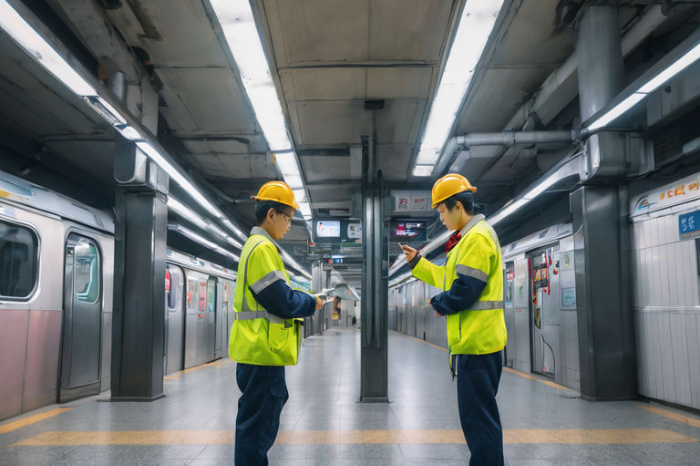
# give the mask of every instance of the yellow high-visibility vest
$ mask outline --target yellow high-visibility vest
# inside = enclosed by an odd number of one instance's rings
[[[507,338],[504,315],[502,254],[496,233],[484,219],[484,215],[476,215],[461,230],[462,236],[457,245],[447,253],[447,261],[445,266],[437,266],[422,257],[411,273],[417,278],[444,291],[450,290],[459,273],[476,278],[486,283],[477,301],[467,309],[462,310],[455,314],[447,315],[447,338],[451,354],[490,354],[501,350],[505,347]]]
[[[235,319],[231,329],[229,343],[229,356],[236,361],[245,364],[274,366],[293,365],[297,363],[301,342],[300,319],[284,319],[268,312],[255,300],[249,288],[263,288],[271,282],[283,278],[289,285],[289,277],[284,267],[283,261],[275,245],[266,234],[252,234],[247,240],[242,250],[239,264],[234,301]]]

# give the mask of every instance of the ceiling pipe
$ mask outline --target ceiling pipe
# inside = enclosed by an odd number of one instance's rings
[[[442,156],[434,171],[435,176],[441,175],[448,163],[451,163],[455,153],[460,152],[465,148],[476,146],[509,146],[566,142],[571,142],[578,139],[578,135],[576,131],[572,130],[560,130],[558,131],[505,131],[498,133],[473,133],[451,138],[447,142]]]
[[[523,128],[529,118],[536,114],[543,124],[547,124],[578,94],[577,77],[577,66],[578,60],[577,53],[575,50],[562,64],[561,66],[550,74],[539,89],[534,93],[532,98],[525,102],[513,115],[504,127],[505,132],[516,128]],[[622,55],[626,56],[640,44],[663,23],[667,20],[668,16],[664,14],[662,6],[657,4],[649,7],[645,12],[625,33],[621,39]],[[451,138],[447,143],[433,173],[435,178],[441,176],[445,168],[452,160],[458,148],[456,141]],[[467,160],[463,160],[461,164],[453,164],[455,169],[460,169]]]

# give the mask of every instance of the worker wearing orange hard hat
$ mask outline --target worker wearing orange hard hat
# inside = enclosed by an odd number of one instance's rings
[[[301,341],[300,326],[301,318],[311,316],[324,303],[317,297],[289,287],[289,278],[275,241],[281,239],[288,231],[298,206],[293,191],[285,182],[271,181],[263,185],[256,196],[251,197],[256,200],[255,213],[257,222],[243,248],[240,256],[234,301],[235,319],[230,332],[229,356],[237,362],[236,379],[242,394],[238,402],[234,456],[236,465],[268,465],[267,453],[274,443],[279,427],[281,411],[288,398],[284,365],[296,365]]]
[[[447,335],[452,373],[457,375],[458,405],[461,424],[471,455],[470,465],[504,465],[502,427],[496,397],[502,369],[502,351],[506,344],[506,327],[504,318],[502,257],[498,236],[482,215],[474,215],[474,194],[477,190],[463,175],[448,174],[435,182],[432,192],[432,207],[439,211],[440,219],[447,229],[455,231],[446,244],[447,260],[444,266],[438,266],[421,257],[417,250],[405,245],[401,246],[414,276],[428,284],[444,291],[431,298],[431,305],[438,314],[447,316]]]

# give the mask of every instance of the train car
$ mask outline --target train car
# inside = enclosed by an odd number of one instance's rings
[[[109,388],[113,285],[114,225],[111,215],[80,204],[64,196],[4,173],[0,173],[0,353],[0,372],[3,380],[0,386],[0,420],[44,405],[98,393]]]
[[[0,385],[0,420],[55,402],[65,402],[110,389],[114,251],[114,222],[111,214],[91,208],[52,191],[0,171],[0,356],[0,373],[3,381]],[[166,265],[166,317],[165,374],[224,357],[227,353],[229,329],[232,323],[235,273],[216,264],[168,249]]]
[[[229,330],[233,322],[233,300],[236,276],[234,272],[218,265],[168,248],[166,262],[166,364],[164,365],[166,374],[193,367],[226,356],[228,351]]]
[[[579,370],[572,229],[571,224],[562,224],[547,228],[503,247],[504,277],[504,308],[508,337],[504,358],[505,365],[527,373],[538,373],[552,378],[558,383],[576,389],[580,386]],[[392,284],[389,291],[389,328],[422,339],[443,347],[447,347],[446,330],[446,319],[437,316],[429,303],[430,298],[441,291],[409,276]],[[443,253],[431,261],[439,265],[444,263],[447,256]]]
[[[632,294],[636,343],[638,391],[642,396],[700,409],[700,296],[698,282],[700,275],[698,256],[700,247],[700,174],[695,174],[630,199]]]
[[[502,247],[504,270],[504,309],[508,338],[505,353],[505,365],[525,373],[537,373],[554,379],[556,383],[578,390],[580,386],[580,379],[574,260],[574,247],[571,223],[551,226]]]

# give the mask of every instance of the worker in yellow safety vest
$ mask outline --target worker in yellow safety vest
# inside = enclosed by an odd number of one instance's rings
[[[439,211],[440,219],[447,229],[455,231],[446,244],[447,258],[445,266],[437,266],[421,256],[418,251],[404,244],[402,249],[415,277],[444,291],[431,299],[431,305],[438,314],[447,316],[447,336],[450,353],[450,366],[457,375],[458,405],[461,424],[471,455],[470,465],[504,465],[502,428],[496,398],[502,367],[502,351],[506,344],[506,329],[504,316],[502,255],[497,235],[482,215],[474,215],[474,202],[473,193],[477,191],[464,176],[449,173],[434,184],[432,192],[432,207]]]
[[[236,376],[237,384],[242,393],[238,403],[235,440],[235,464],[239,466],[268,465],[267,453],[274,443],[279,427],[281,411],[288,398],[284,365],[296,365],[301,341],[300,326],[302,317],[311,316],[323,303],[319,298],[307,293],[292,289],[276,241],[282,238],[288,231],[298,206],[291,188],[283,182],[273,181],[264,184],[254,198],[256,202],[255,211],[257,222],[244,246],[240,257],[234,301],[235,319],[230,332],[229,356],[237,362]]]

